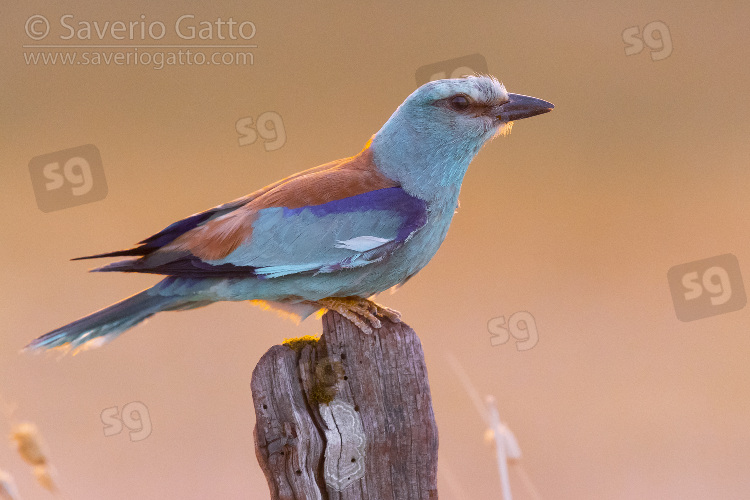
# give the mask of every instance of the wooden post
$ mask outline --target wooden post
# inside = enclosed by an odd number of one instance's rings
[[[424,356],[418,336],[408,325],[383,320],[383,327],[367,335],[337,313],[328,311],[323,317],[323,334],[318,342],[308,338],[274,346],[265,353],[253,371],[251,386],[256,413],[255,440],[256,455],[268,481],[272,500],[414,500],[437,499],[437,466],[438,434],[433,412]]]

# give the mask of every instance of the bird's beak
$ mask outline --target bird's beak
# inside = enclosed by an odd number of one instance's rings
[[[549,112],[554,108],[553,104],[544,100],[524,95],[509,93],[509,101],[493,109],[494,114],[503,122],[508,122],[530,117]]]

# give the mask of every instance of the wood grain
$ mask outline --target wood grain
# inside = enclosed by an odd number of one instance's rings
[[[426,366],[420,341],[414,331],[404,323],[395,324],[387,321],[371,335],[365,334],[337,313],[328,311],[323,317],[323,333],[319,342],[303,346],[298,352],[285,345],[276,345],[266,352],[253,371],[251,386],[256,414],[255,441],[256,455],[267,479],[272,500],[328,499],[333,500],[408,500],[437,499],[437,464],[438,434],[433,412]]]

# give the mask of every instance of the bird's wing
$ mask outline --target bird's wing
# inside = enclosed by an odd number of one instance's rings
[[[343,269],[363,266],[383,260],[406,242],[414,232],[423,227],[427,219],[426,202],[411,196],[399,187],[389,187],[339,199],[322,204],[295,208],[273,207],[260,211],[253,226],[253,235],[225,257],[210,263],[218,265],[252,266],[256,275],[270,278],[308,272],[331,272]]]
[[[125,256],[146,256],[153,253],[183,235],[198,227],[203,226],[215,219],[228,214],[250,203],[269,192],[284,184],[292,183],[297,178],[314,174],[321,171],[339,168],[356,157],[352,157],[324,164],[297,173],[276,182],[245,196],[232,201],[192,215],[171,224],[159,232],[143,240],[134,248],[75,258],[71,260],[81,260],[110,257]]]
[[[196,277],[213,277],[254,276],[269,278],[309,272],[331,272],[341,269],[363,266],[386,258],[427,222],[427,207],[424,201],[410,195],[376,170],[367,147],[360,155],[319,168],[288,179],[249,197],[246,201],[235,206],[222,206],[176,223],[141,243],[141,258],[111,264],[98,270],[105,271],[141,272]]]

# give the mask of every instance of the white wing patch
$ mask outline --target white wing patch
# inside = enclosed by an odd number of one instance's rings
[[[284,265],[260,267],[255,269],[255,273],[264,277],[271,278],[276,278],[292,274],[300,273],[317,270],[327,264],[323,262],[317,262],[319,263],[314,263],[291,265]]]
[[[336,248],[341,248],[359,252],[365,252],[371,250],[391,241],[391,239],[386,239],[373,236],[360,236],[348,240],[338,241],[335,245]]]

